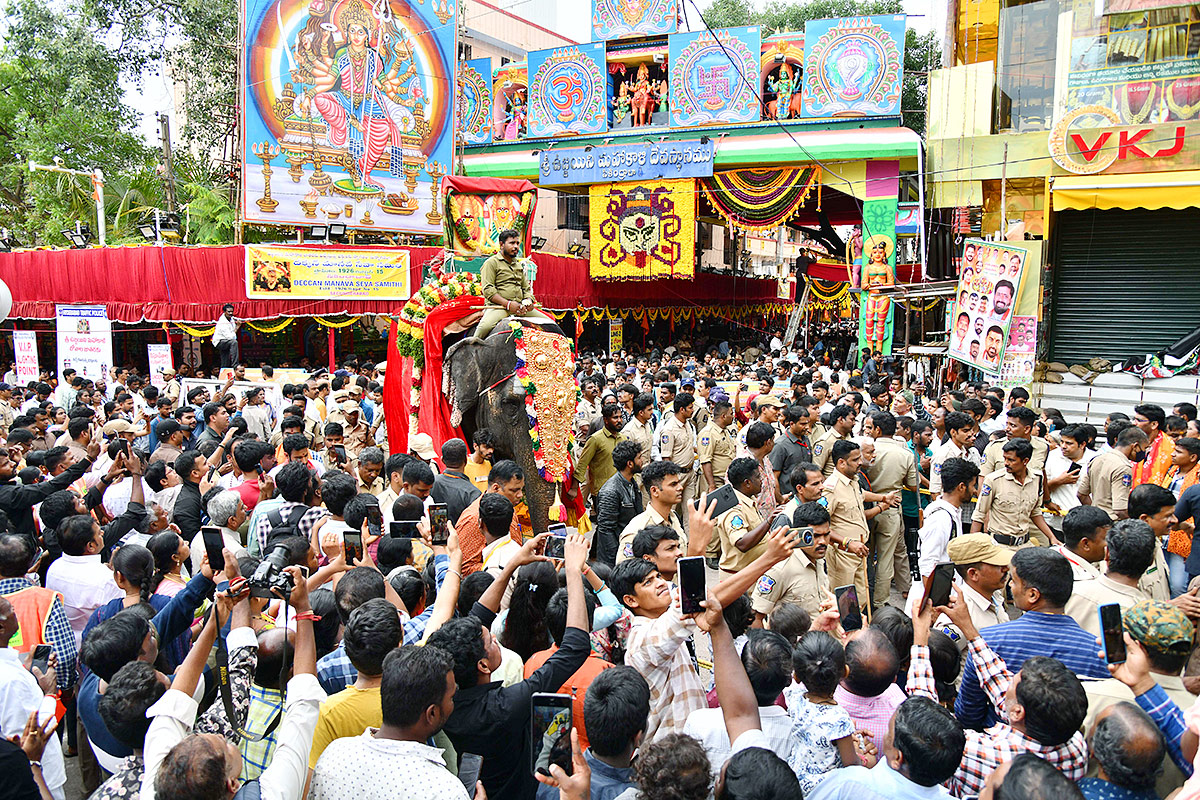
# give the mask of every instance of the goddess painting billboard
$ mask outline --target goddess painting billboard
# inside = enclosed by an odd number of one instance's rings
[[[306,225],[342,222],[352,227],[434,234],[441,233],[440,179],[450,168],[452,157],[456,0],[307,0],[242,0],[243,132],[242,214],[247,221],[272,224]],[[272,168],[276,160],[286,163],[286,171]]]
[[[902,15],[815,20],[808,21],[805,30],[802,116],[811,118],[824,117],[854,117],[900,115],[906,16]]]

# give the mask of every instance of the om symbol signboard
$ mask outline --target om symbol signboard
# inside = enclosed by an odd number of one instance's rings
[[[760,55],[760,29],[756,26],[716,30],[715,35],[707,31],[685,34],[676,34],[669,37],[670,124],[674,127],[759,121],[759,101],[757,95]]]
[[[456,0],[311,0],[302,3],[279,0],[242,0],[242,83],[243,133],[242,213],[244,220],[269,224],[304,225],[338,222],[354,227],[430,233],[441,232],[439,181],[452,165]]]
[[[806,64],[803,77],[802,117],[819,117],[899,116],[903,73],[903,56],[906,17],[901,15],[814,20],[806,23],[804,52]]]
[[[534,137],[567,134],[586,134],[601,133],[607,130],[607,82],[605,76],[605,52],[603,42],[538,51],[529,54],[529,102],[528,135]]]

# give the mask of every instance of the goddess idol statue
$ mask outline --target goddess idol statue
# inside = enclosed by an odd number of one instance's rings
[[[316,110],[328,125],[328,141],[331,146],[347,149],[354,163],[354,187],[360,189],[367,187],[382,190],[382,186],[371,178],[371,173],[390,145],[399,152],[402,135],[416,130],[416,118],[411,107],[421,95],[420,86],[412,87],[405,83],[417,73],[404,31],[384,20],[383,26],[361,0],[348,0],[336,15],[337,25],[346,43],[331,59],[322,59],[313,66],[313,86],[306,92]]]

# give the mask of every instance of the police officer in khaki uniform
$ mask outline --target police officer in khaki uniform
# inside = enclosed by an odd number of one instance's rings
[[[805,545],[803,540],[787,559],[771,568],[759,580],[752,591],[752,603],[758,625],[781,603],[794,603],[801,606],[814,618],[832,599],[825,561],[829,543],[830,517],[825,507],[815,502],[800,504],[788,522],[795,528],[812,528],[812,543]]]
[[[693,395],[684,393],[676,396],[673,402],[673,413],[664,425],[660,437],[659,448],[662,460],[668,460],[678,465],[682,471],[683,484],[681,500],[674,512],[679,515],[685,530],[688,524],[687,505],[695,495],[697,483],[693,468],[696,457],[696,435],[689,422],[695,407]]]
[[[756,499],[762,488],[762,477],[758,463],[753,457],[736,458],[730,465],[727,474],[728,481],[733,486],[738,504],[720,514],[715,521],[715,532],[721,547],[719,567],[722,572],[735,573],[749,564],[765,551],[770,520],[762,517],[756,506]]]
[[[905,489],[920,491],[920,478],[913,452],[902,442],[895,439],[896,419],[890,412],[880,411],[870,415],[875,438],[875,457],[866,474],[874,491],[887,494]],[[873,521],[872,549],[876,560],[874,607],[878,608],[888,601],[893,577],[902,596],[908,591],[912,581],[907,550],[903,534],[903,521],[900,507],[893,507],[880,512]],[[918,527],[921,513],[918,509]]]
[[[1138,428],[1130,426],[1119,433],[1114,447],[1099,454],[1088,463],[1077,485],[1077,494],[1081,502],[1087,505],[1094,505],[1107,513],[1113,520],[1128,517],[1128,504],[1132,483],[1133,461],[1143,459],[1149,444],[1148,436]]]
[[[1030,470],[1039,473],[1043,472],[1050,447],[1043,438],[1033,435],[1037,415],[1029,408],[1022,406],[1010,409],[1006,418],[1005,428],[1007,439],[989,443],[983,452],[984,462],[980,473],[986,475],[1004,467],[1003,447],[1007,442],[1017,438],[1025,439],[1031,442],[1033,453],[1029,465]]]
[[[736,445],[730,430],[734,417],[731,404],[725,400],[715,404],[712,410],[710,422],[699,432],[698,459],[704,480],[705,490],[711,492],[725,484],[727,468],[734,458]]]
[[[867,559],[870,535],[868,521],[887,508],[900,505],[899,493],[884,495],[862,490],[858,478],[858,472],[862,458],[862,450],[856,442],[841,439],[832,445],[830,458],[836,466],[833,474],[826,479],[821,500],[830,514],[830,537],[834,548],[827,551],[826,560],[830,583],[834,587],[855,584],[860,606],[869,607],[870,603],[867,585]],[[864,502],[877,503],[872,509],[866,511]]]
[[[855,422],[855,412],[851,406],[842,404],[834,407],[829,416],[831,425],[823,437],[815,441],[813,448],[813,461],[827,478],[835,472],[835,465],[831,456],[833,446],[838,439],[845,440],[850,438]]]
[[[1030,540],[1034,528],[1042,534],[1046,544],[1058,542],[1042,515],[1043,486],[1042,475],[1029,469],[1029,463],[1032,456],[1032,446],[1028,440],[1017,438],[1006,443],[1003,448],[1005,467],[985,476],[981,485],[980,497],[973,520],[971,532],[988,532],[998,544],[1014,549],[1025,546]]]

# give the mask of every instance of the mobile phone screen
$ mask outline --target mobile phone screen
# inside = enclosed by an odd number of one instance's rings
[[[858,630],[862,628],[862,620],[861,611],[856,589],[852,584],[835,588],[834,592],[843,630],[848,631]]]
[[[944,562],[936,565],[928,581],[927,594],[927,600],[935,606],[946,606],[949,602],[953,586],[954,566],[953,562]]]
[[[1123,636],[1124,631],[1123,627],[1121,607],[1116,603],[1101,605],[1098,610],[1107,663],[1113,664],[1126,661],[1126,648]]]
[[[201,529],[204,546],[210,566],[215,573],[223,571],[225,567],[223,552],[223,538],[219,527],[213,526],[205,526]]]
[[[414,539],[419,538],[419,534],[416,521],[406,520],[393,520],[389,525],[389,532],[392,538]]]
[[[545,540],[544,549],[544,555],[549,558],[560,560],[565,560],[565,542],[566,538],[565,534],[552,533],[550,537]]]
[[[428,507],[431,535],[431,543],[435,545],[445,545],[448,540],[448,510],[446,504],[433,504]]]
[[[377,505],[372,505],[367,507],[367,513],[366,515],[369,533],[373,536],[379,537],[382,532],[382,509]]]
[[[686,557],[678,559],[677,566],[680,590],[681,612],[685,614],[699,613],[704,610],[700,603],[704,601],[706,594],[705,562],[703,557]]]
[[[464,753],[461,757],[459,767],[458,776],[466,789],[470,797],[474,797],[476,792],[476,787],[482,764],[482,757],[478,755],[470,753]]]
[[[347,562],[352,565],[363,558],[363,541],[361,532],[348,530],[343,533],[346,558]]]
[[[35,667],[44,675],[49,668],[49,659],[53,651],[52,646],[47,644],[35,646],[32,655],[30,667]]]
[[[334,453],[336,460],[340,463],[345,463],[347,460],[347,454],[344,445],[331,445],[330,450]]]
[[[561,694],[535,693],[532,697],[531,734],[533,761],[532,767],[535,772],[546,771],[547,775],[550,764],[557,764],[571,775],[571,744],[570,735],[572,724],[571,695]]]

